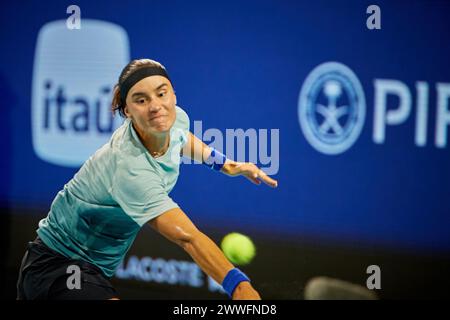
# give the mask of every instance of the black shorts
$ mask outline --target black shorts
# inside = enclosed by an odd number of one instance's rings
[[[103,300],[117,297],[117,293],[106,276],[102,272],[98,267],[84,261],[70,259],[56,252],[43,243],[39,237],[32,242],[28,242],[28,248],[23,258],[19,273],[19,277],[17,285],[17,300],[40,300],[44,299],[57,300],[73,299],[86,300]],[[80,275],[79,280],[75,280],[74,276]],[[77,272],[73,269],[80,270]]]

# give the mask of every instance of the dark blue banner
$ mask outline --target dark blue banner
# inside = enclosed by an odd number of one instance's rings
[[[182,164],[180,179],[171,196],[198,225],[249,233],[258,232],[277,238],[296,240],[306,238],[350,244],[443,251],[450,251],[450,132],[449,1],[380,1],[373,7],[369,1],[321,1],[135,1],[129,2],[78,1],[74,9],[69,2],[53,1],[3,4],[1,12],[0,90],[2,98],[2,143],[0,199],[7,207],[48,209],[55,195],[94,151],[106,142],[122,120],[109,114],[111,91],[121,70],[130,59],[147,57],[165,64],[174,84],[179,105],[188,113],[192,132],[236,160],[255,161],[280,184],[276,189],[254,185],[242,178],[232,178],[213,172],[198,164]]]

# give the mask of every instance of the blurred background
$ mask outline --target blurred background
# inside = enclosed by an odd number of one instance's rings
[[[450,41],[450,1],[286,1],[79,1],[75,3],[64,1],[20,1],[3,3],[0,12],[0,35],[3,48],[0,52],[1,134],[1,175],[0,190],[2,251],[0,277],[3,299],[15,299],[17,272],[28,241],[35,239],[38,221],[46,216],[56,193],[71,179],[86,159],[109,138],[122,119],[109,116],[111,90],[122,68],[133,58],[151,58],[165,64],[174,85],[178,103],[190,116],[191,131],[208,143],[213,143],[236,160],[242,155],[227,131],[241,129],[246,132],[245,150],[257,144],[259,152],[243,154],[244,160],[257,162],[280,183],[277,189],[254,185],[242,178],[230,178],[195,164],[182,164],[179,180],[171,195],[197,226],[219,244],[224,235],[234,231],[248,235],[255,243],[257,254],[250,264],[239,267],[251,277],[265,299],[303,299],[306,282],[315,276],[327,276],[366,286],[369,265],[380,268],[381,289],[374,290],[381,299],[449,298],[450,242],[450,97]],[[145,226],[112,280],[122,299],[226,299],[220,288],[203,273],[182,250]],[[222,132],[223,140],[212,138]]]

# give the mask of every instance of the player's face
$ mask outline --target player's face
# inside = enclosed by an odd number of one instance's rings
[[[176,102],[176,98],[171,83],[167,78],[160,76],[151,76],[143,79],[136,83],[129,91],[126,100],[126,106],[124,110],[127,117],[132,119],[134,126],[140,131],[149,134],[155,134],[168,132],[175,122],[176,114],[175,108]]]

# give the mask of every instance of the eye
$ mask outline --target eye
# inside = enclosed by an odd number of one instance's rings
[[[166,92],[161,92],[157,95],[160,97],[164,97],[166,94]]]
[[[145,99],[143,98],[141,98],[137,100],[137,103],[140,104],[144,104],[145,103]]]

